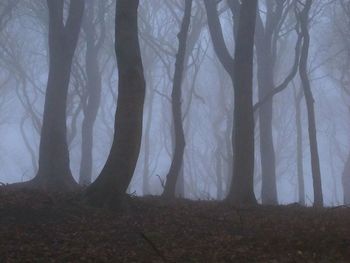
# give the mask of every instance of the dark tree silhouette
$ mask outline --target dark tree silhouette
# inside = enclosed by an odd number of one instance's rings
[[[276,44],[278,38],[274,36],[279,35],[279,23],[282,18],[284,3],[281,1],[267,1],[266,4],[267,9],[266,14],[266,20],[264,24],[259,11],[257,15],[257,25],[255,43],[257,56],[258,88],[259,100],[262,100],[274,87],[274,69],[276,58]],[[273,142],[272,128],[273,110],[273,101],[271,97],[260,107],[259,112],[260,144],[262,176],[262,189],[261,198],[263,204],[268,204],[275,205],[278,203],[276,182],[276,177],[275,152]]]
[[[274,205],[278,204],[276,181],[276,174],[275,153],[273,141],[272,125],[273,115],[273,96],[287,88],[290,81],[294,78],[298,71],[298,67],[301,45],[301,37],[298,37],[295,49],[295,54],[294,63],[289,73],[279,86],[275,86],[275,66],[277,58],[278,48],[278,43],[282,28],[293,6],[294,1],[266,1],[266,18],[262,20],[261,12],[258,12],[257,17],[255,43],[257,58],[257,70],[258,92],[259,102],[254,106],[254,110],[259,109],[260,146],[262,175],[262,191],[261,198],[263,204],[270,204]]]
[[[115,49],[117,58],[119,79],[118,96],[117,107],[115,119],[115,131],[111,150],[106,163],[102,171],[96,180],[87,190],[87,198],[89,203],[100,206],[107,205],[118,205],[124,196],[132,178],[134,172],[140,149],[142,130],[143,108],[145,93],[145,83],[138,36],[138,17],[137,12],[139,4],[139,0],[117,0],[116,5],[115,34]]]
[[[187,37],[185,59],[184,57],[183,80],[193,67],[194,71],[194,76],[192,80],[187,94],[183,95],[183,91],[187,90],[185,86],[181,87],[182,98],[182,125],[185,126],[185,121],[192,103],[192,98],[196,97],[194,89],[200,65],[199,61],[201,56],[200,48],[200,44],[198,43],[202,30],[206,25],[206,19],[204,10],[201,7],[200,3],[199,3],[191,8],[195,11],[191,16],[190,26]],[[141,38],[145,41],[146,47],[148,47],[155,53],[162,63],[167,73],[166,75],[171,79],[173,86],[175,80],[171,74],[173,66],[172,58],[174,55],[163,47],[169,45],[171,50],[177,50],[176,43],[171,43],[165,44],[164,40],[162,36],[152,36],[149,28],[158,28],[154,25],[147,24],[154,20],[147,17],[143,17],[142,22],[148,25],[140,32]],[[185,181],[183,169],[182,170],[181,168],[176,181],[175,196],[185,197]],[[176,1],[170,1],[165,4],[172,14],[169,18],[174,18],[181,24],[182,20],[173,9],[184,9],[182,5],[178,5]],[[147,120],[144,138],[145,160],[148,162],[149,157],[145,154],[148,152],[149,138],[149,128],[150,124]],[[175,155],[175,134],[174,123],[171,118],[171,145],[174,151],[169,153],[172,159]],[[147,193],[148,177],[149,172],[147,168],[144,168],[144,193]],[[149,93],[150,98],[153,94],[152,88]],[[177,103],[174,101],[169,98],[169,103]],[[184,163],[184,156],[176,159],[182,159]],[[162,28],[161,32],[167,31]],[[184,133],[186,138],[186,130],[185,128]],[[145,51],[144,58],[146,53],[150,53]],[[180,165],[183,167],[183,163]]]
[[[47,189],[64,191],[74,189],[77,185],[71,173],[69,163],[69,153],[67,143],[66,113],[67,95],[70,78],[71,67],[74,54],[78,41],[84,9],[84,0],[75,0],[70,2],[68,13],[68,18],[64,22],[64,0],[47,0],[47,4],[49,12],[49,73],[45,101],[43,120],[41,134],[39,154],[39,169],[37,175],[29,184],[34,186]]]
[[[234,100],[234,119],[235,123],[234,128],[234,170],[230,190],[226,199],[231,202],[238,204],[256,204],[256,199],[254,193],[254,123],[253,100],[253,63],[255,26],[256,20],[257,4],[256,0],[242,2],[240,9],[239,21],[237,35],[235,51],[234,76],[235,97]]]
[[[335,60],[336,66],[339,76],[335,78],[338,81],[342,91],[346,96],[348,100],[350,97],[349,79],[350,65],[350,36],[349,32],[350,14],[350,0],[339,0],[338,3],[338,10],[341,12],[335,12],[333,15],[339,18],[339,21],[335,20],[334,22],[333,28],[336,35],[335,36],[337,45],[340,45],[341,53],[340,60]],[[350,149],[348,149],[346,156],[344,159],[344,165],[342,173],[342,178],[343,198],[344,204],[349,205],[350,203]],[[337,72],[334,72],[333,76],[337,76]],[[348,115],[350,112],[350,107],[348,106]],[[334,38],[332,35],[332,41]],[[333,10],[337,10],[336,8]]]
[[[350,203],[350,178],[349,174],[350,168],[350,154],[348,154],[343,171],[342,179],[342,183],[344,194],[344,204],[349,205]]]
[[[314,105],[314,100],[312,92],[309,78],[308,73],[308,60],[310,43],[309,26],[309,14],[312,4],[312,0],[306,0],[301,11],[298,16],[299,21],[301,30],[300,33],[303,39],[299,68],[299,72],[301,80],[305,98],[307,111],[308,115],[308,126],[310,146],[311,160],[312,176],[313,180],[314,198],[314,206],[319,207],[323,207],[323,199],[320,168],[317,138],[316,125]]]
[[[303,152],[302,131],[302,126],[301,117],[302,119],[301,110],[301,103],[303,96],[303,90],[301,89],[297,92],[295,92],[295,106],[296,112],[295,117],[296,125],[296,129],[297,135],[296,133],[297,141],[296,139],[297,155],[297,168],[298,190],[298,198],[299,204],[304,205],[305,205],[305,191],[303,165]]]
[[[86,40],[85,69],[87,78],[86,89],[86,96],[84,96],[83,106],[84,120],[83,118],[82,129],[81,157],[79,183],[81,185],[88,185],[91,183],[93,158],[93,134],[94,126],[100,104],[102,84],[101,81],[101,75],[99,67],[99,56],[105,37],[105,1],[89,1],[86,5],[86,10],[83,23],[83,30]]]
[[[239,7],[239,17],[236,32],[236,38],[235,59],[232,58],[225,44],[215,1],[205,0],[204,1],[207,12],[209,29],[215,52],[223,66],[232,80],[235,93],[234,102],[234,130],[232,138],[232,142],[234,155],[233,176],[231,182],[230,189],[226,200],[240,205],[245,204],[256,204],[256,199],[254,193],[254,186],[253,182],[254,176],[254,123],[252,95],[253,63],[253,52],[256,16],[257,8],[257,1],[244,1]],[[230,5],[231,10],[236,10],[233,5]]]
[[[172,110],[174,125],[174,135],[175,149],[174,154],[169,172],[167,178],[163,193],[163,197],[168,198],[175,198],[175,192],[177,179],[182,168],[183,158],[185,146],[185,140],[182,117],[181,98],[182,83],[183,77],[184,67],[186,52],[186,47],[189,29],[191,18],[192,0],[185,1],[185,10],[183,19],[180,31],[178,35],[179,44],[178,53],[176,57],[175,69],[173,86],[172,95]]]

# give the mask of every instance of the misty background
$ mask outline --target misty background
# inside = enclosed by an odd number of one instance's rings
[[[39,141],[48,70],[48,17],[45,2],[40,0],[28,1],[22,0],[1,20],[0,43],[0,182],[6,184],[30,180],[37,172]],[[223,187],[224,193],[229,186],[230,145],[233,105],[233,90],[229,77],[216,57],[208,29],[205,9],[202,1],[194,1],[187,51],[190,55],[185,68],[182,95],[183,118],[186,141],[183,169],[185,197],[193,199],[223,199],[217,192],[217,173],[221,172],[224,182]],[[342,5],[347,1],[334,1],[316,1],[311,11],[310,33],[311,38],[308,70],[315,102],[317,133],[324,199],[325,205],[338,205],[343,203],[343,193],[342,178],[350,147],[349,75],[350,51],[349,10]],[[184,10],[183,0],[142,0],[139,9],[139,34],[146,84],[142,146],[135,173],[128,192],[138,195],[149,194],[156,195],[162,192],[162,187],[170,165],[173,152],[171,101],[171,92],[177,44],[177,36]],[[102,82],[101,100],[94,128],[92,175],[95,180],[105,162],[112,144],[117,93],[117,70],[114,51],[114,1],[106,0],[102,4],[103,13],[98,11],[93,23],[99,37],[103,43],[98,56]],[[279,202],[283,204],[298,201],[296,130],[296,97],[301,87],[298,73],[285,90],[275,95],[273,101],[273,135],[276,157],[277,190]],[[73,63],[67,106],[68,143],[70,152],[70,163],[73,175],[78,180],[81,156],[83,109],[86,98],[86,85],[85,58],[87,33],[82,30]],[[295,43],[297,36],[293,29],[295,23],[292,10],[283,25],[278,41],[275,71],[275,82],[279,83],[285,78],[293,64]],[[306,203],[311,205],[313,201],[309,143],[307,131],[307,113],[303,99],[301,109],[303,157]],[[234,47],[232,14],[223,0],[219,6],[221,22],[227,46],[233,55]],[[255,195],[260,202],[261,174],[259,139],[259,122],[255,124]],[[254,101],[257,102],[257,71],[255,66],[254,73]],[[265,1],[259,1],[260,13],[264,21],[266,5]],[[148,177],[148,186],[144,185],[144,177]]]

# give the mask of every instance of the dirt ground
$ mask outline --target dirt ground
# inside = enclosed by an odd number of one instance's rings
[[[274,207],[244,207],[238,208],[217,202],[178,200],[171,202],[166,202],[156,197],[132,198],[122,212],[116,212],[88,207],[81,203],[77,193],[50,195],[42,192],[24,191],[10,191],[0,190],[0,262],[152,262],[176,262],[181,263],[202,262],[269,262],[273,263],[286,262],[304,262],[331,263],[350,262],[350,208],[341,207],[322,209],[304,208],[297,205]]]

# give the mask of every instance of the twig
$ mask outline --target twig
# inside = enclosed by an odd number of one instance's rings
[[[164,180],[159,176],[161,175],[156,174],[156,175],[159,179],[160,182],[163,189],[165,188],[165,185]]]
[[[162,261],[166,263],[167,261],[168,263],[168,261],[163,254],[150,239],[142,232],[140,232],[140,236],[151,246],[156,253],[162,260]]]

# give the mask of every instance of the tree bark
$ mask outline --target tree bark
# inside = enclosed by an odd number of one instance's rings
[[[261,161],[262,177],[262,190],[261,194],[262,204],[271,205],[277,205],[278,203],[276,180],[275,159],[275,153],[273,141],[272,127],[273,113],[273,103],[272,98],[262,105],[259,111],[260,144]],[[258,66],[258,71],[259,99],[262,99],[271,89],[273,87],[272,70],[271,64],[265,60],[266,58],[260,58],[258,63],[264,63]]]
[[[345,164],[343,172],[342,179],[343,192],[344,200],[343,200],[345,205],[349,205],[350,203],[350,152],[349,152],[346,163]]]
[[[274,72],[275,60],[272,49],[276,47],[272,42],[275,31],[278,24],[277,22],[281,17],[282,10],[274,12],[274,4],[269,2],[267,6],[266,22],[265,27],[259,13],[257,16],[257,25],[255,41],[257,55],[258,87],[258,93],[259,101],[262,101],[274,88]],[[272,125],[273,115],[273,100],[271,96],[260,108],[259,115],[261,166],[262,172],[262,190],[261,194],[262,204],[271,205],[277,205],[278,203],[276,180],[275,153],[273,141]]]
[[[299,204],[304,206],[305,204],[305,190],[304,181],[303,164],[303,160],[302,133],[301,112],[301,101],[303,96],[303,94],[301,89],[299,93],[295,95],[295,104],[296,114],[295,116],[297,136],[297,168],[298,190],[298,198]]]
[[[183,162],[183,158],[185,146],[185,140],[182,117],[181,101],[182,87],[183,74],[184,70],[184,65],[186,54],[186,47],[189,29],[191,18],[192,0],[185,1],[185,12],[182,23],[180,31],[178,35],[179,44],[178,53],[176,57],[174,80],[172,94],[172,110],[174,126],[175,143],[175,147],[174,154],[163,192],[162,196],[165,198],[175,198],[175,191],[176,187],[177,179],[182,168]]]
[[[79,35],[84,8],[84,0],[75,0],[70,2],[68,18],[65,25],[63,19],[64,0],[47,0],[49,12],[49,73],[45,101],[39,153],[39,167],[37,175],[31,182],[33,186],[51,190],[65,191],[75,189],[77,185],[72,176],[69,163],[69,152],[67,144],[66,111],[67,95],[69,84],[72,61],[77,44]]]
[[[217,149],[215,152],[215,169],[216,175],[217,193],[217,200],[222,200],[223,198],[223,192],[224,194],[223,187],[222,168],[223,164],[221,154],[219,150]]]
[[[184,198],[185,196],[185,183],[184,170],[184,166],[182,165],[181,169],[180,169],[176,184],[175,191],[175,196],[179,198]]]
[[[225,200],[239,205],[250,204],[256,204],[256,199],[254,193],[254,122],[252,97],[253,59],[254,38],[257,1],[255,0],[242,2],[240,6],[239,23],[236,35],[235,59],[231,58],[225,43],[215,1],[208,0],[204,0],[205,7],[207,12],[208,21],[208,25],[215,53],[226,71],[229,75],[232,81],[235,93],[234,100],[234,109],[233,118],[234,126],[232,130],[232,146],[234,159],[233,164],[233,175],[230,184],[229,192]]]
[[[301,89],[299,93],[294,95],[295,103],[295,124],[297,132],[297,170],[298,186],[298,190],[299,204],[304,206],[305,204],[305,192],[304,177],[303,156],[303,130],[301,122],[301,111],[300,104],[303,97],[303,92]]]
[[[133,176],[140,150],[142,131],[143,109],[145,94],[145,83],[138,34],[138,17],[137,12],[139,4],[139,0],[117,0],[116,5],[115,34],[116,40],[115,48],[118,66],[119,79],[118,98],[115,120],[115,129],[112,146],[106,163],[100,174],[96,180],[87,190],[86,196],[90,204],[100,206],[106,205],[111,206],[118,206],[122,200]]]
[[[235,98],[234,103],[235,106],[234,111],[235,131],[234,136],[234,171],[230,191],[226,199],[228,201],[239,205],[252,204],[256,204],[256,199],[254,193],[254,124],[253,101],[253,62],[255,26],[256,20],[257,4],[256,0],[242,2],[240,10],[239,28],[238,28],[235,52],[234,75]]]
[[[303,41],[300,61],[299,72],[304,92],[304,93],[308,115],[308,126],[310,146],[311,160],[312,172],[314,195],[314,207],[323,207],[323,199],[320,167],[318,150],[316,128],[316,124],[314,108],[314,99],[312,94],[311,87],[308,75],[307,68],[309,51],[310,41],[309,29],[308,28],[309,12],[311,8],[312,0],[307,0],[303,9],[299,16],[300,25],[301,29],[301,33],[303,37]]]
[[[97,1],[92,1],[87,4],[87,10],[83,26],[86,37],[86,52],[85,56],[87,81],[86,85],[87,93],[83,107],[84,117],[82,125],[82,133],[81,156],[80,169],[79,184],[84,186],[91,184],[92,175],[93,153],[93,134],[94,126],[98,112],[101,98],[102,83],[101,82],[101,75],[99,67],[99,53],[105,37],[104,28],[104,14],[99,10],[99,22],[101,25],[100,34],[96,42],[97,34],[98,34],[94,22],[95,11],[93,6]],[[103,10],[100,3],[99,9]]]
[[[150,148],[151,132],[150,134],[152,123],[153,110],[153,106],[154,90],[150,91],[149,100],[149,104],[147,120],[144,137],[144,153],[143,178],[142,185],[143,195],[149,195],[150,193],[150,188],[149,179],[150,174],[149,173],[150,169],[149,167],[150,161],[149,163]]]

